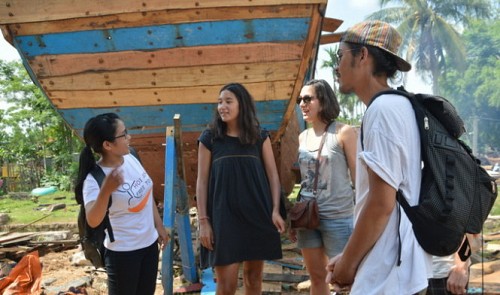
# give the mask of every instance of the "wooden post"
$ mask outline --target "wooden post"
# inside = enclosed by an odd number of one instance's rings
[[[174,115],[174,127],[167,127],[166,138],[165,161],[165,177],[163,222],[166,229],[170,233],[171,237],[170,241],[162,254],[162,283],[164,290],[164,294],[173,294],[173,248],[175,235],[176,231],[174,225],[177,224],[177,231],[184,277],[190,282],[194,283],[198,281],[198,276],[192,244],[190,222],[189,217],[188,198],[185,180],[185,171],[182,158],[182,144],[180,114]]]

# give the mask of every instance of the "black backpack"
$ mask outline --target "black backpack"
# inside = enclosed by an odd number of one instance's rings
[[[109,209],[112,203],[111,195],[110,197],[106,214],[103,220],[97,227],[93,228],[88,225],[86,218],[85,207],[82,200],[77,199],[78,204],[80,204],[80,210],[78,216],[78,224],[80,243],[86,259],[90,261],[94,267],[99,268],[105,267],[104,256],[105,247],[104,246],[105,232],[106,228],[111,242],[114,242],[114,236],[109,217]],[[100,187],[105,177],[105,175],[101,167],[97,163],[90,172],[95,179]],[[140,159],[136,151],[131,147],[129,147],[130,153],[140,161]]]
[[[497,185],[494,179],[480,165],[480,161],[472,154],[472,150],[463,142],[459,138],[465,130],[463,122],[453,105],[443,97],[423,94],[415,94],[406,92],[402,86],[396,90],[389,90],[378,93],[370,103],[383,94],[396,94],[407,97],[411,103],[414,110],[421,141],[421,159],[423,164],[419,203],[415,206],[410,206],[399,189],[397,193],[397,200],[403,208],[412,224],[417,241],[427,253],[437,256],[447,256],[459,251],[460,258],[465,261],[471,254],[468,241],[464,237],[466,233],[476,234],[481,232],[483,224],[492,208],[497,196]],[[363,131],[361,127],[361,144],[363,148]]]

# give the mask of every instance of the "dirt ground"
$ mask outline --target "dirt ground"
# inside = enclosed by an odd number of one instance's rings
[[[60,252],[51,252],[39,258],[42,265],[42,282],[43,294],[52,295],[72,294],[70,291],[76,294],[83,294],[94,295],[107,294],[106,279],[106,275],[104,271],[98,270],[91,266],[80,266],[72,265],[71,261],[74,254],[81,251],[78,249],[74,249]],[[163,290],[160,279],[158,280],[155,294],[163,294]]]
[[[97,270],[92,266],[78,266],[71,263],[73,256],[81,252],[78,248],[59,252],[51,252],[40,257],[40,261],[42,265],[42,286],[43,294],[49,295],[78,294],[98,295],[103,294],[107,294],[106,275],[104,271]],[[263,294],[308,294],[308,288],[298,292],[298,283],[292,283],[288,284],[276,282],[263,282]],[[277,265],[265,263],[264,273],[275,273],[283,275],[283,271],[284,267]],[[155,295],[163,294],[163,288],[161,282],[161,275],[159,271]],[[174,279],[174,291],[183,286],[189,286],[189,283],[184,282],[184,284],[179,277]],[[284,251],[284,256],[299,256],[293,251]],[[297,275],[308,275],[305,270],[292,271]],[[199,292],[183,292],[186,294],[199,294]],[[243,294],[241,287],[236,294]]]
[[[81,266],[72,264],[73,257],[81,251],[77,248],[59,252],[50,252],[43,255],[39,258],[42,265],[42,294],[51,295],[78,294],[98,295],[103,294],[107,294],[106,275],[103,271],[97,271],[91,266]],[[500,260],[498,260],[498,253],[500,253],[500,245],[489,243],[485,243],[486,252],[491,253],[493,257],[488,257],[490,261],[484,265],[480,264],[471,266],[471,272],[470,285],[478,289],[482,287],[486,294],[500,294]],[[298,284],[273,283],[265,283],[264,289],[268,291],[262,293],[269,294],[307,294],[308,290],[297,291]],[[301,275],[308,273],[304,270],[289,272],[281,271],[287,268],[276,265],[266,265],[263,273],[272,273],[284,275],[288,274]],[[291,261],[298,258],[297,250],[293,244],[283,246],[284,259],[287,258]],[[496,230],[500,219],[499,217],[495,217],[485,224],[486,227],[492,227],[494,234],[488,237],[484,236],[486,240],[497,240],[496,236],[500,233]],[[161,284],[161,276],[159,273],[156,288],[156,294],[163,294],[163,288]],[[181,286],[182,282],[178,278],[174,280],[174,290]],[[192,294],[199,294],[199,292],[193,292]],[[242,294],[240,289],[237,294]],[[495,223],[494,226],[490,223]]]

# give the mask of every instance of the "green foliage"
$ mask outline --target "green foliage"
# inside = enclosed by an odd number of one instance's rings
[[[490,213],[490,215],[496,216],[500,216],[500,198],[497,197],[497,199]]]
[[[491,14],[491,0],[479,0],[475,1],[459,0],[446,1],[438,0],[380,0],[381,7],[394,3],[401,6],[390,6],[372,14],[367,18],[383,20],[396,25],[403,38],[401,51],[406,55],[407,60],[414,61],[418,72],[422,76],[432,78],[433,92],[439,95],[439,78],[446,69],[447,61],[452,63],[457,67],[463,67],[465,58],[465,48],[459,33],[460,28],[466,27],[476,18],[489,18]]]
[[[0,109],[0,164],[4,165],[8,163],[16,165],[20,170],[20,179],[24,181],[18,185],[18,190],[28,190],[41,185],[41,180],[46,174],[53,175],[66,175],[70,177],[74,177],[75,171],[70,169],[73,158],[73,154],[81,149],[82,144],[62,119],[39,88],[33,82],[21,63],[16,61],[8,62],[0,60],[0,97],[5,98],[9,105],[6,111]],[[63,179],[59,182],[64,183],[68,181]]]
[[[74,194],[70,192],[59,191],[52,194],[36,197],[30,195],[25,193],[23,194],[11,193],[8,195],[0,198],[0,213],[8,213],[10,218],[10,224],[26,224],[46,216],[48,216],[36,223],[67,222],[76,222],[79,208],[74,198]],[[49,212],[48,211],[51,205],[55,204],[65,204],[66,208]]]
[[[457,69],[452,64],[448,65],[449,71],[440,79],[444,96],[454,103],[466,123],[467,130],[472,131],[473,122],[474,118],[478,118],[478,140],[479,150],[483,153],[500,148],[500,42],[500,20],[486,20],[473,22],[463,33],[463,39],[467,51],[466,70]]]

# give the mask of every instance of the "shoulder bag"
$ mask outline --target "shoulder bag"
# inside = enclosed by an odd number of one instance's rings
[[[302,189],[298,194],[297,201],[291,209],[290,208],[289,214],[291,222],[291,229],[316,229],[319,225],[320,222],[318,205],[316,198],[318,178],[319,171],[320,159],[321,151],[323,147],[329,125],[327,125],[324,133],[322,137],[318,151],[316,164],[315,171],[315,175],[313,185],[313,193],[315,197],[304,201],[300,201],[301,197],[301,193]]]

